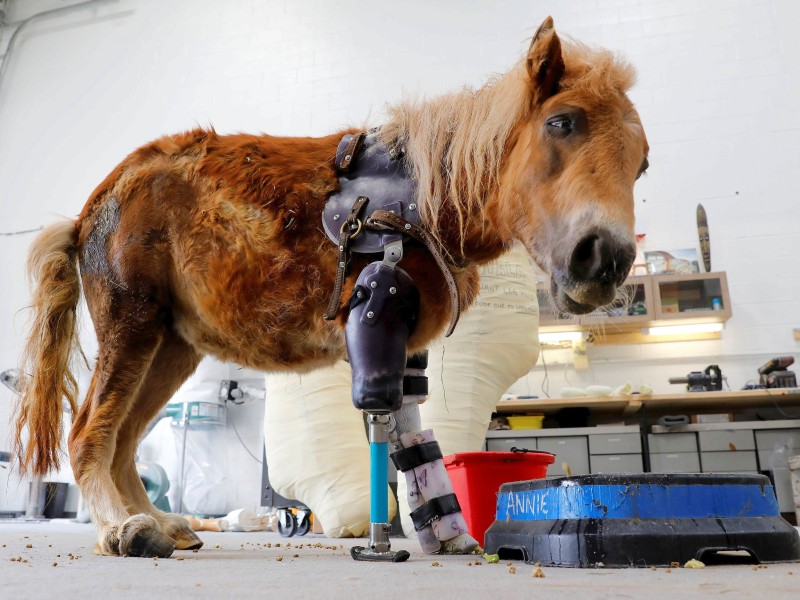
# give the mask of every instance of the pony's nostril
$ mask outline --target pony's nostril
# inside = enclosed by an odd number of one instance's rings
[[[596,278],[603,266],[604,243],[602,239],[599,235],[593,234],[584,237],[576,246],[572,254],[570,261],[570,273],[575,280],[581,281],[590,280]]]
[[[615,253],[615,281],[618,286],[624,282],[628,275],[634,263],[636,254],[636,247],[633,243],[620,246]]]
[[[635,246],[617,241],[608,233],[601,231],[584,236],[576,245],[571,256],[569,265],[572,278],[576,281],[597,281],[620,284],[624,281],[632,265],[635,255]]]

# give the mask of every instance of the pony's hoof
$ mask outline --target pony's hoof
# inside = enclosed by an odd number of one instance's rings
[[[130,540],[127,547],[127,556],[151,557],[164,558],[170,557],[174,551],[176,546],[171,539],[158,532],[154,532],[151,530],[144,530],[136,533]]]
[[[194,531],[187,527],[176,530],[171,536],[175,542],[175,548],[179,550],[193,550],[201,548],[204,544],[204,543]]]
[[[474,554],[480,547],[477,541],[468,534],[465,533],[443,542],[439,551],[440,554],[454,554],[459,555]]]
[[[119,538],[119,554],[123,556],[149,557],[166,558],[172,555],[175,548],[175,542],[158,529],[155,519],[147,516],[134,516],[127,520],[123,526]]]
[[[99,555],[112,556],[120,555],[119,546],[119,542],[118,527],[112,526],[104,530],[104,533],[99,538],[95,548],[95,553]]]

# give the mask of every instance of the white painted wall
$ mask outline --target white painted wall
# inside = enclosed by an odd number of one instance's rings
[[[493,73],[506,70],[527,47],[528,39],[545,15],[553,15],[558,29],[586,42],[621,51],[639,68],[639,84],[632,93],[646,127],[652,148],[650,173],[636,185],[638,231],[646,233],[651,250],[696,246],[695,206],[702,201],[709,215],[714,270],[727,270],[734,314],[720,341],[590,349],[590,370],[577,372],[556,353],[549,353],[549,391],[554,395],[561,386],[647,381],[659,391],[673,390],[666,379],[719,362],[734,389],[755,376],[755,368],[770,356],[799,353],[791,328],[800,326],[800,279],[798,265],[800,179],[800,4],[792,0],[527,0],[438,2],[410,0],[404,2],[340,0],[109,0],[88,8],[33,22],[18,36],[0,88],[0,198],[2,233],[37,228],[63,215],[75,216],[96,184],[132,149],[164,133],[210,124],[220,132],[246,131],[293,135],[320,135],[350,125],[380,124],[384,105],[406,94],[434,94],[467,84],[478,85]],[[0,236],[0,275],[5,287],[0,303],[0,369],[14,366],[23,341],[27,293],[23,273],[24,255],[33,235]],[[235,456],[233,506],[254,503],[260,475],[257,464]],[[7,21],[16,22],[42,10],[74,4],[74,0],[9,0]],[[0,449],[7,449],[11,393],[0,388]],[[513,390],[539,393],[545,376],[539,366]],[[260,448],[259,427],[248,427],[244,439],[252,449]],[[20,501],[11,484],[0,506]],[[95,350],[88,319],[84,339],[90,355]],[[3,30],[0,52],[6,47],[13,27]],[[253,407],[247,423],[258,423],[257,407]],[[239,444],[229,431],[223,444]]]

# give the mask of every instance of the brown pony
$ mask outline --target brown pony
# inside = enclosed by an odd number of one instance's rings
[[[166,557],[174,550],[203,545],[183,517],[158,511],[150,503],[135,469],[134,454],[141,433],[206,354],[265,371],[307,371],[331,364],[345,354],[343,330],[355,278],[368,261],[357,256],[343,288],[336,322],[322,319],[334,285],[338,250],[321,228],[321,211],[339,181],[333,158],[344,131],[320,139],[229,135],[199,129],[157,140],[133,152],[95,189],[77,220],[52,225],[37,238],[30,252],[29,269],[35,283],[33,328],[24,353],[23,368],[28,380],[17,410],[16,443],[20,471],[43,474],[59,466],[62,400],[67,399],[75,416],[69,438],[69,455],[74,473],[98,531],[98,553]],[[417,186],[422,222],[445,256],[451,256],[462,309],[469,306],[478,288],[477,266],[501,255],[516,238],[524,243],[534,260],[551,276],[553,300],[561,311],[584,313],[612,301],[634,258],[633,184],[646,167],[648,147],[640,120],[626,93],[633,80],[632,68],[608,53],[560,41],[549,17],[536,32],[528,51],[516,67],[477,90],[466,90],[430,101],[395,105],[380,135],[389,146],[403,146]],[[409,351],[421,350],[444,330],[454,308],[447,300],[446,278],[424,246],[409,240],[401,265],[420,289],[420,317],[409,343]],[[96,365],[85,402],[78,408],[76,380],[70,372],[70,357],[77,348],[76,315],[82,284],[99,343]],[[25,426],[30,430],[28,444],[22,442]]]

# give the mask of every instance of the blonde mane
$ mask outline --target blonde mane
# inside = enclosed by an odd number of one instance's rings
[[[469,88],[429,100],[406,100],[388,108],[389,122],[381,128],[381,135],[387,145],[405,148],[412,174],[418,185],[418,201],[423,219],[436,237],[442,208],[449,205],[455,208],[462,249],[467,222],[483,222],[485,199],[497,184],[504,159],[517,126],[530,116],[532,89],[522,58],[508,73],[496,76],[477,90]],[[592,49],[578,42],[562,39],[563,55],[567,67],[559,89],[566,90],[580,84],[587,94],[599,96],[609,93],[609,87],[625,92],[634,82],[634,72],[632,67],[611,52]]]
[[[436,236],[441,209],[447,205],[455,207],[458,220],[458,228],[463,236],[467,221],[472,213],[481,213],[486,195],[496,183],[509,136],[529,109],[530,90],[526,81],[524,68],[518,65],[508,73],[496,77],[477,90],[468,88],[427,101],[405,101],[389,108],[390,121],[380,129],[387,144],[404,147],[413,176],[418,186],[418,200],[422,217]]]

